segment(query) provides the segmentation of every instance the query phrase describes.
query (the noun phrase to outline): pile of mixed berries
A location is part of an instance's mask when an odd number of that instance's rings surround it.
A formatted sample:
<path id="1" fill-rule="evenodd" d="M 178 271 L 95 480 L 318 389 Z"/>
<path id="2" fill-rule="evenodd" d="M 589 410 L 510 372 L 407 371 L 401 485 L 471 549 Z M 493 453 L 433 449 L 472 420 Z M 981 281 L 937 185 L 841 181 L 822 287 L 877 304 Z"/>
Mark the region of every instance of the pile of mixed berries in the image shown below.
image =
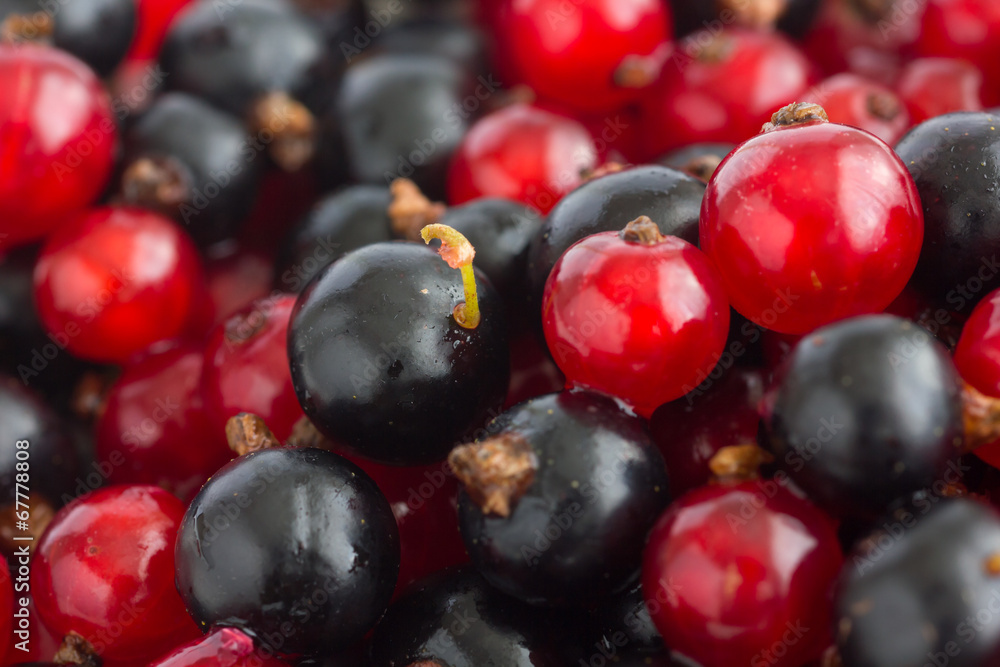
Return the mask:
<path id="1" fill-rule="evenodd" d="M 992 667 L 1000 665 L 1000 9 L 998 0 L 0 0 L 0 666 L 181 667 Z"/>

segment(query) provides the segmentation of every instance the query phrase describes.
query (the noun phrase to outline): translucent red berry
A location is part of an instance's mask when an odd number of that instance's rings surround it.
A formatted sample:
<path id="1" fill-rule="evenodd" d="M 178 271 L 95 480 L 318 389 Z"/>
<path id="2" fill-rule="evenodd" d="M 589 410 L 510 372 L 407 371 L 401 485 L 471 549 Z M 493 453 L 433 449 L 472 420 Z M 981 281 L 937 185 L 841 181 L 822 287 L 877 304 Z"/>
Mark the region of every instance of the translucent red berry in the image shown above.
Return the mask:
<path id="1" fill-rule="evenodd" d="M 691 391 L 719 360 L 728 334 L 729 308 L 721 282 L 707 257 L 692 245 L 676 237 L 662 236 L 653 221 L 642 218 L 629 224 L 623 232 L 606 232 L 589 236 L 568 249 L 553 268 L 545 287 L 542 310 L 543 327 L 549 349 L 570 385 L 588 387 L 621 398 L 647 417 L 660 405 Z"/>
<path id="2" fill-rule="evenodd" d="M 791 105 L 775 114 L 773 127 L 741 145 L 723 161 L 708 184 L 700 218 L 700 246 L 714 261 L 733 307 L 747 318 L 764 327 L 785 333 L 805 333 L 821 325 L 854 315 L 880 312 L 898 296 L 915 268 L 923 236 L 923 212 L 912 176 L 890 147 L 869 133 L 825 121 L 825 112 L 814 104 Z"/>
<path id="3" fill-rule="evenodd" d="M 213 437 L 221 441 L 225 440 L 225 426 L 228 419 L 242 412 L 250 412 L 262 417 L 277 438 L 282 441 L 288 438 L 294 425 L 303 415 L 292 381 L 287 352 L 287 333 L 291 314 L 296 299 L 296 295 L 280 295 L 257 300 L 215 328 L 209 337 L 205 350 L 205 363 L 202 384 Z"/>
<path id="4" fill-rule="evenodd" d="M 531 205 L 546 214 L 566 193 L 582 183 L 582 174 L 597 167 L 597 152 L 593 138 L 584 126 L 568 117 L 525 104 L 515 104 L 484 117 L 473 126 L 463 140 L 452 160 L 448 176 L 448 199 L 453 206 L 481 197 L 502 197 Z"/>
<path id="5" fill-rule="evenodd" d="M 203 637 L 199 637 L 179 647 L 157 660 L 151 663 L 149 667 L 287 667 L 288 663 L 282 661 L 269 654 L 255 648 L 253 639 L 239 629 L 223 627 L 211 631 Z"/>
<path id="6" fill-rule="evenodd" d="M 100 194 L 110 174 L 117 141 L 117 128 L 109 97 L 96 76 L 85 64 L 63 51 L 26 44 L 0 44 L 0 90 L 6 91 L 0 98 L 0 123 L 4 128 L 0 141 L 0 230 L 7 245 L 40 239 L 65 221 L 69 215 L 91 204 Z"/>
<path id="7" fill-rule="evenodd" d="M 832 522 L 822 512 L 775 481 L 744 482 L 736 486 L 714 485 L 693 490 L 669 508 L 651 532 L 644 556 L 642 585 L 650 615 L 668 647 L 706 667 L 730 667 L 734 665 L 773 665 L 781 667 L 796 667 L 818 658 L 831 642 L 832 616 L 832 588 L 841 566 L 842 556 Z"/>
<path id="8" fill-rule="evenodd" d="M 117 486 L 101 489 L 61 509 L 36 547 L 32 566 L 31 587 L 41 620 L 59 636 L 74 631 L 83 636 L 101 656 L 114 661 L 143 664 L 182 641 L 198 636 L 198 629 L 186 611 L 174 583 L 174 543 L 185 505 L 167 491 L 152 486 Z"/>
<path id="9" fill-rule="evenodd" d="M 826 111 L 831 122 L 853 126 L 870 132 L 889 145 L 893 145 L 911 127 L 911 120 L 906 105 L 893 90 L 881 84 L 856 74 L 842 73 L 829 78 L 817 85 L 810 100 L 820 104 Z"/>
<path id="10" fill-rule="evenodd" d="M 656 0 L 592 0 L 568 4 L 562 0 L 506 0 L 493 10 L 495 37 L 504 46 L 501 55 L 517 83 L 527 84 L 540 98 L 558 102 L 575 110 L 605 112 L 620 108 L 636 98 L 646 82 L 646 76 L 652 79 L 659 64 L 669 53 L 672 23 L 667 3 Z M 647 67 L 654 73 L 643 76 Z"/>
<path id="11" fill-rule="evenodd" d="M 109 391 L 95 427 L 95 442 L 97 458 L 111 483 L 150 484 L 167 489 L 183 500 L 190 499 L 210 476 L 233 457 L 223 433 L 214 431 L 206 413 L 202 393 L 203 353 L 200 346 L 186 344 L 144 357 L 126 367 Z"/>
<path id="12" fill-rule="evenodd" d="M 48 239 L 39 257 L 34 276 L 36 303 L 40 318 L 50 336 L 76 356 L 93 361 L 122 362 L 156 342 L 176 337 L 184 330 L 197 300 L 203 298 L 204 279 L 197 250 L 184 232 L 170 220 L 142 209 L 101 207 L 78 214 Z"/>
<path id="13" fill-rule="evenodd" d="M 983 75 L 977 67 L 963 60 L 944 58 L 918 58 L 906 64 L 895 87 L 909 109 L 912 125 L 916 125 L 930 118 L 957 111 L 978 111 L 983 109 L 982 97 Z"/>

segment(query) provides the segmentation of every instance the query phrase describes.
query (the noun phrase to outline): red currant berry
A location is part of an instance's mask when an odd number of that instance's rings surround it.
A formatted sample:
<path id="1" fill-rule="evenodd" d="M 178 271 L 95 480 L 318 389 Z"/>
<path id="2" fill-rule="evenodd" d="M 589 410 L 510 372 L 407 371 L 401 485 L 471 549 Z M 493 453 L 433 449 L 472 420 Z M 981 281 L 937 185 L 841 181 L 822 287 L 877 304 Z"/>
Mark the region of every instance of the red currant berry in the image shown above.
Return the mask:
<path id="1" fill-rule="evenodd" d="M 205 266 L 208 295 L 210 299 L 215 323 L 222 322 L 257 299 L 264 298 L 271 293 L 273 262 L 260 251 L 241 246 L 229 250 L 219 256 L 209 256 Z"/>
<path id="2" fill-rule="evenodd" d="M 509 67 L 516 80 L 529 86 L 542 99 L 550 99 L 580 111 L 608 112 L 622 107 L 635 99 L 646 81 L 669 54 L 672 23 L 667 3 L 657 0 L 588 0 L 571 4 L 558 0 L 506 0 L 493 11 L 497 19 L 495 31 L 498 43 L 503 44 Z"/>
<path id="3" fill-rule="evenodd" d="M 58 635 L 79 632 L 103 657 L 142 665 L 180 642 L 198 636 L 198 629 L 187 613 L 174 583 L 174 543 L 184 511 L 183 503 L 165 490 L 149 486 L 117 486 L 99 490 L 59 510 L 37 547 L 32 565 L 31 586 L 41 620 Z"/>
<path id="4" fill-rule="evenodd" d="M 982 71 L 986 84 L 983 88 L 983 102 L 988 108 L 1000 104 L 1000 5 L 993 0 L 928 0 L 922 16 L 921 30 L 914 48 L 919 55 L 964 59 Z"/>
<path id="5" fill-rule="evenodd" d="M 795 104 L 776 112 L 768 129 L 735 149 L 716 170 L 706 190 L 700 221 L 700 247 L 715 261 L 733 308 L 758 325 L 784 333 L 805 333 L 821 325 L 858 314 L 880 312 L 898 296 L 915 268 L 923 236 L 923 214 L 913 178 L 889 146 L 867 132 L 826 121 L 826 113 L 815 104 Z"/>
<path id="6" fill-rule="evenodd" d="M 897 94 L 887 87 L 856 74 L 842 73 L 829 78 L 816 86 L 816 100 L 826 111 L 831 122 L 853 126 L 870 132 L 889 145 L 893 145 L 912 125 L 906 106 Z"/>
<path id="7" fill-rule="evenodd" d="M 6 91 L 0 98 L 0 124 L 5 128 L 0 140 L 0 227 L 6 244 L 21 243 L 42 238 L 76 212 L 96 200 L 110 175 L 117 139 L 117 131 L 109 97 L 92 71 L 79 60 L 60 50 L 23 45 L 0 45 L 0 90 Z"/>
<path id="8" fill-rule="evenodd" d="M 983 77 L 979 69 L 963 60 L 943 58 L 920 58 L 910 62 L 903 69 L 896 87 L 908 107 L 912 124 L 916 125 L 930 118 L 956 111 L 978 111 L 983 109 L 981 97 Z"/>
<path id="9" fill-rule="evenodd" d="M 757 371 L 734 369 L 716 382 L 706 381 L 683 397 L 660 406 L 650 418 L 650 431 L 654 441 L 662 453 L 670 474 L 671 492 L 674 497 L 679 497 L 690 490 L 708 484 L 712 475 L 710 461 L 721 449 L 756 443 L 760 424 L 759 405 L 764 389 L 762 377 Z"/>
<path id="10" fill-rule="evenodd" d="M 526 104 L 515 104 L 485 116 L 471 128 L 453 157 L 448 173 L 448 199 L 453 206 L 482 197 L 501 197 L 525 203 L 547 213 L 561 197 L 581 183 L 581 174 L 598 166 L 594 141 L 585 127 L 573 119 Z"/>
<path id="11" fill-rule="evenodd" d="M 224 628 L 213 629 L 205 636 L 192 640 L 152 663 L 148 667 L 288 667 L 286 663 L 267 653 L 257 650 L 252 639 L 238 628 Z"/>
<path id="12" fill-rule="evenodd" d="M 205 363 L 202 384 L 208 414 L 212 423 L 210 434 L 224 442 L 226 421 L 241 412 L 250 412 L 262 417 L 279 441 L 286 440 L 303 413 L 295 393 L 288 361 L 287 334 L 292 310 L 296 300 L 296 295 L 281 295 L 256 301 L 214 329 L 205 348 Z"/>
<path id="13" fill-rule="evenodd" d="M 183 345 L 141 359 L 129 365 L 111 388 L 95 427 L 96 456 L 109 470 L 107 476 L 112 483 L 147 484 L 161 486 L 182 499 L 189 499 L 214 472 L 233 457 L 223 433 L 215 433 L 205 411 L 201 390 L 204 356 L 199 346 Z"/>
<path id="14" fill-rule="evenodd" d="M 693 389 L 712 369 L 720 357 L 728 335 L 729 309 L 723 288 L 710 261 L 697 248 L 678 238 L 661 235 L 655 223 L 644 217 L 628 224 L 623 232 L 605 232 L 590 236 L 573 245 L 555 264 L 544 289 L 542 316 L 545 339 L 558 366 L 566 375 L 568 385 L 587 387 L 622 398 L 646 418 L 659 406 Z"/>
<path id="15" fill-rule="evenodd" d="M 142 209 L 101 207 L 79 214 L 49 238 L 42 250 L 34 273 L 35 297 L 40 318 L 49 334 L 76 355 L 90 361 L 123 362 L 158 341 L 174 338 L 185 329 L 197 298 L 203 294 L 204 280 L 197 250 L 182 230 L 168 219 Z"/>
<path id="16" fill-rule="evenodd" d="M 669 508 L 652 530 L 644 555 L 642 586 L 652 619 L 668 647 L 706 667 L 714 667 L 766 663 L 780 667 L 797 667 L 817 658 L 830 645 L 832 621 L 832 587 L 841 567 L 842 555 L 831 520 L 818 509 L 771 480 L 760 482 L 745 482 L 735 486 L 713 485 L 692 491 Z"/>
<path id="17" fill-rule="evenodd" d="M 1000 318 L 1000 290 L 995 290 L 977 304 L 964 326 L 954 356 L 955 364 L 962 378 L 980 392 L 988 396 L 1000 397 L 1000 327 L 996 326 Z"/>
<path id="18" fill-rule="evenodd" d="M 401 467 L 384 465 L 348 455 L 346 457 L 365 471 L 374 481 L 390 504 L 399 530 L 401 561 L 394 597 L 398 597 L 410 584 L 437 570 L 469 561 L 459 530 L 457 508 L 458 486 L 454 475 L 446 464 Z"/>
<path id="19" fill-rule="evenodd" d="M 671 62 L 666 64 L 659 81 L 642 107 L 642 125 L 647 149 L 653 157 L 686 144 L 713 142 L 739 143 L 757 134 L 775 108 L 796 101 L 813 81 L 812 68 L 806 57 L 789 41 L 778 34 L 731 28 L 708 38 L 704 32 L 695 33 L 681 42 Z"/>
<path id="20" fill-rule="evenodd" d="M 137 18 L 136 33 L 126 58 L 133 61 L 144 61 L 156 59 L 173 18 L 192 0 L 136 0 L 138 12 Z"/>

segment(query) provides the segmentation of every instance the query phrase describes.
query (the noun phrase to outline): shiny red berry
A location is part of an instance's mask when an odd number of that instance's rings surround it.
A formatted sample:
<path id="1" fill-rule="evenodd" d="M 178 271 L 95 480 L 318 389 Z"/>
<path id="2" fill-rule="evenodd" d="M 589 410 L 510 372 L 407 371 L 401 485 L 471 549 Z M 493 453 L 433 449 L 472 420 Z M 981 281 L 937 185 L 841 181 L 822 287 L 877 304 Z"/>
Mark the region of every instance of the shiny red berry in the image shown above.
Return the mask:
<path id="1" fill-rule="evenodd" d="M 922 15 L 921 31 L 914 46 L 917 53 L 922 56 L 932 56 L 963 59 L 978 68 L 983 74 L 986 85 L 983 87 L 984 105 L 990 107 L 1000 104 L 1000 4 L 992 0 L 926 0 L 926 8 Z"/>
<path id="2" fill-rule="evenodd" d="M 223 433 L 215 432 L 205 410 L 202 394 L 203 353 L 201 347 L 187 344 L 144 357 L 126 367 L 109 391 L 95 428 L 96 457 L 105 465 L 109 482 L 120 484 L 147 484 L 159 486 L 188 501 L 213 473 L 233 457 Z"/>
<path id="3" fill-rule="evenodd" d="M 228 419 L 242 412 L 249 412 L 260 416 L 280 441 L 287 439 L 297 421 L 304 415 L 295 393 L 288 361 L 287 334 L 292 310 L 296 300 L 296 295 L 279 295 L 257 300 L 215 328 L 209 337 L 205 350 L 205 363 L 202 384 L 208 414 L 211 421 L 211 435 L 220 441 L 225 441 L 225 426 Z"/>
<path id="4" fill-rule="evenodd" d="M 109 97 L 96 76 L 85 64 L 63 51 L 26 44 L 0 46 L 0 90 L 6 91 L 0 98 L 0 124 L 5 129 L 0 136 L 0 230 L 7 245 L 40 239 L 64 222 L 68 216 L 90 204 L 99 196 L 110 174 L 117 141 L 117 128 Z"/>
<path id="5" fill-rule="evenodd" d="M 453 206 L 482 197 L 502 197 L 531 205 L 546 214 L 567 193 L 582 182 L 581 174 L 597 167 L 597 152 L 593 138 L 583 125 L 568 117 L 525 104 L 514 104 L 484 117 L 471 128 L 454 155 L 448 173 L 448 199 Z"/>
<path id="6" fill-rule="evenodd" d="M 930 118 L 956 111 L 978 111 L 983 109 L 982 97 L 983 75 L 977 67 L 963 60 L 944 58 L 918 58 L 906 64 L 895 87 L 909 109 L 912 125 L 916 125 Z"/>
<path id="7" fill-rule="evenodd" d="M 143 61 L 155 59 L 158 55 L 163 41 L 174 17 L 193 0 L 136 0 L 138 9 L 136 33 L 126 58 L 131 61 Z"/>
<path id="8" fill-rule="evenodd" d="M 643 558 L 642 585 L 650 615 L 668 647 L 705 667 L 766 664 L 781 667 L 797 667 L 818 658 L 831 642 L 832 616 L 832 588 L 843 558 L 831 520 L 808 502 L 796 496 L 772 480 L 732 485 L 713 485 L 694 490 L 669 507 L 652 531 Z"/>
<path id="9" fill-rule="evenodd" d="M 915 268 L 923 236 L 923 214 L 913 178 L 891 148 L 869 133 L 826 121 L 825 111 L 813 104 L 788 106 L 776 113 L 770 128 L 736 148 L 715 171 L 706 191 L 700 218 L 700 247 L 715 261 L 733 308 L 758 325 L 784 333 L 805 333 L 821 325 L 858 314 L 880 312 L 898 296 Z"/>
<path id="10" fill-rule="evenodd" d="M 15 608 L 15 600 L 14 587 L 7 561 L 4 557 L 0 555 L 0 615 L 0 657 L 5 655 L 12 642 L 12 625 L 18 621 L 14 618 Z M 15 566 L 13 572 L 17 572 L 21 565 L 16 556 L 11 559 Z M 30 570 L 26 561 L 23 565 L 23 573 L 28 574 Z M 20 603 L 16 609 L 21 610 Z"/>
<path id="11" fill-rule="evenodd" d="M 48 239 L 39 257 L 34 276 L 36 305 L 41 319 L 50 336 L 76 356 L 93 361 L 122 362 L 156 342 L 176 337 L 184 330 L 197 300 L 203 298 L 204 279 L 197 250 L 185 233 L 170 220 L 142 209 L 101 207 L 78 214 Z"/>
<path id="12" fill-rule="evenodd" d="M 269 654 L 255 648 L 253 640 L 240 629 L 223 627 L 211 631 L 204 636 L 190 641 L 150 664 L 149 667 L 287 667 L 288 663 L 282 661 Z"/>
<path id="13" fill-rule="evenodd" d="M 700 30 L 681 41 L 671 60 L 666 63 L 659 81 L 642 105 L 642 132 L 650 155 L 655 156 L 686 144 L 713 142 L 739 143 L 757 134 L 774 109 L 798 100 L 813 81 L 812 67 L 806 57 L 788 40 L 775 32 L 770 33 L 738 28 L 730 28 L 713 35 Z"/>
<path id="14" fill-rule="evenodd" d="M 638 97 L 646 80 L 632 81 L 629 73 L 636 67 L 641 73 L 647 66 L 653 70 L 669 53 L 672 25 L 668 4 L 658 0 L 585 0 L 569 3 L 562 0 L 506 0 L 493 10 L 495 35 L 498 43 L 505 46 L 500 53 L 516 82 L 526 84 L 542 99 L 558 102 L 577 111 L 608 112 L 622 107 Z"/>
<path id="15" fill-rule="evenodd" d="M 37 545 L 32 566 L 31 587 L 41 620 L 59 636 L 74 631 L 82 635 L 102 657 L 112 660 L 142 665 L 180 642 L 197 637 L 198 629 L 187 613 L 174 583 L 174 543 L 185 505 L 165 490 L 149 486 L 112 486 L 92 493 L 60 510 Z"/>
<path id="16" fill-rule="evenodd" d="M 645 217 L 628 224 L 623 232 L 606 232 L 589 236 L 568 249 L 554 266 L 545 287 L 542 310 L 544 333 L 550 352 L 571 386 L 588 387 L 621 398 L 647 418 L 658 406 L 691 390 L 712 370 L 722 353 L 728 334 L 729 308 L 721 283 L 708 258 L 692 245 L 680 239 L 661 235 L 655 223 Z"/>
<path id="17" fill-rule="evenodd" d="M 818 84 L 810 96 L 809 101 L 818 103 L 825 109 L 831 122 L 853 126 L 870 132 L 889 145 L 893 145 L 911 127 L 911 120 L 905 104 L 893 90 L 881 84 L 856 74 L 842 73 L 831 77 Z"/>

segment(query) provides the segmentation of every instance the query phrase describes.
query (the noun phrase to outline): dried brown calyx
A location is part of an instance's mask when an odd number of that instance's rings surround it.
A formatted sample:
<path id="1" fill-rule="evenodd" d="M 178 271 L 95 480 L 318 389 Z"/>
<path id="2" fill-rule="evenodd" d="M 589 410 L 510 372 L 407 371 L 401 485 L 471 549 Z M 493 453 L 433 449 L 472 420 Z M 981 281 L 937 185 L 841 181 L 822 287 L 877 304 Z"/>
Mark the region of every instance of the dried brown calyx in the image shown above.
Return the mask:
<path id="1" fill-rule="evenodd" d="M 225 429 L 228 443 L 231 450 L 241 456 L 248 453 L 280 446 L 280 443 L 267 426 L 262 418 L 257 415 L 249 413 L 241 413 L 227 420 Z"/>
<path id="2" fill-rule="evenodd" d="M 668 44 L 656 49 L 651 54 L 645 55 L 632 54 L 625 57 L 613 73 L 613 80 L 615 85 L 622 88 L 641 89 L 652 85 L 659 77 L 665 63 L 669 57 L 673 46 Z"/>
<path id="3" fill-rule="evenodd" d="M 984 395 L 969 384 L 963 382 L 962 393 L 963 421 L 964 438 L 963 451 L 968 452 L 1000 439 L 1000 399 Z"/>
<path id="4" fill-rule="evenodd" d="M 535 453 L 525 438 L 515 433 L 505 433 L 480 442 L 458 446 L 448 455 L 448 463 L 472 500 L 484 513 L 506 517 L 533 482 L 537 466 Z"/>
<path id="5" fill-rule="evenodd" d="M 628 223 L 620 233 L 622 239 L 627 242 L 640 244 L 649 246 L 658 244 L 663 242 L 667 238 L 660 231 L 656 223 L 646 216 L 641 216 Z"/>
<path id="6" fill-rule="evenodd" d="M 333 444 L 326 436 L 321 433 L 307 416 L 302 416 L 294 425 L 285 445 L 292 447 L 310 447 L 329 450 L 333 450 Z"/>
<path id="7" fill-rule="evenodd" d="M 736 483 L 758 479 L 760 466 L 773 461 L 773 456 L 754 443 L 745 443 L 745 444 L 721 447 L 709 461 L 709 467 L 713 476 L 713 481 L 720 483 Z"/>
<path id="8" fill-rule="evenodd" d="M 720 15 L 728 11 L 732 17 L 731 21 L 741 25 L 759 29 L 773 26 L 788 9 L 788 0 L 717 0 L 716 4 Z"/>
<path id="9" fill-rule="evenodd" d="M 106 399 L 109 391 L 117 377 L 117 372 L 98 371 L 90 370 L 83 374 L 75 386 L 71 397 L 70 406 L 74 414 L 86 423 L 99 419 L 106 407 Z"/>
<path id="10" fill-rule="evenodd" d="M 422 241 L 420 231 L 428 225 L 438 223 L 447 208 L 443 203 L 430 201 L 413 181 L 403 178 L 397 178 L 390 184 L 390 192 L 392 199 L 388 208 L 388 212 L 392 229 L 398 237 L 413 241 Z"/>
<path id="11" fill-rule="evenodd" d="M 317 137 L 316 121 L 313 115 L 303 104 L 284 92 L 278 92 L 265 94 L 252 106 L 248 120 L 249 127 L 268 147 L 268 153 L 277 165 L 286 172 L 297 172 L 311 160 L 316 149 Z"/>
<path id="12" fill-rule="evenodd" d="M 618 173 L 627 169 L 629 165 L 614 161 L 610 161 L 592 169 L 585 169 L 580 172 L 581 182 L 587 182 L 611 174 Z"/>
<path id="13" fill-rule="evenodd" d="M 849 0 L 847 6 L 853 9 L 865 22 L 876 25 L 881 21 L 888 19 L 892 15 L 897 0 Z"/>
<path id="14" fill-rule="evenodd" d="M 898 97 L 890 92 L 886 91 L 884 92 L 873 92 L 868 95 L 866 101 L 866 108 L 872 115 L 884 121 L 892 121 L 899 115 L 902 110 L 902 105 Z"/>
<path id="15" fill-rule="evenodd" d="M 191 195 L 191 178 L 188 170 L 174 158 L 158 156 L 141 157 L 125 168 L 122 178 L 122 197 L 126 203 L 150 209 L 172 217 L 182 204 L 189 202 Z"/>
<path id="16" fill-rule="evenodd" d="M 26 542 L 18 538 L 32 537 L 36 544 L 55 515 L 55 510 L 46 498 L 35 493 L 31 492 L 26 500 L 22 499 L 20 504 L 12 503 L 0 506 L 0 547 L 7 553 L 12 553 L 19 546 L 23 546 Z M 17 529 L 15 511 L 24 509 L 25 502 L 29 513 L 28 530 Z"/>
<path id="17" fill-rule="evenodd" d="M 686 173 L 705 182 L 709 180 L 723 159 L 718 156 L 709 154 L 696 157 L 683 166 L 681 170 Z"/>
<path id="18" fill-rule="evenodd" d="M 71 631 L 64 639 L 53 659 L 54 663 L 58 665 L 75 665 L 83 667 L 101 667 L 102 660 L 94 648 L 82 635 Z"/>
<path id="19" fill-rule="evenodd" d="M 771 131 L 779 128 L 815 122 L 828 122 L 829 118 L 822 106 L 809 102 L 795 102 L 780 109 L 773 114 L 770 122 L 761 127 L 763 132 Z"/>
<path id="20" fill-rule="evenodd" d="M 45 41 L 53 34 L 54 28 L 53 16 L 44 11 L 22 14 L 11 14 L 0 23 L 0 38 L 5 43 L 11 43 L 29 41 Z"/>

